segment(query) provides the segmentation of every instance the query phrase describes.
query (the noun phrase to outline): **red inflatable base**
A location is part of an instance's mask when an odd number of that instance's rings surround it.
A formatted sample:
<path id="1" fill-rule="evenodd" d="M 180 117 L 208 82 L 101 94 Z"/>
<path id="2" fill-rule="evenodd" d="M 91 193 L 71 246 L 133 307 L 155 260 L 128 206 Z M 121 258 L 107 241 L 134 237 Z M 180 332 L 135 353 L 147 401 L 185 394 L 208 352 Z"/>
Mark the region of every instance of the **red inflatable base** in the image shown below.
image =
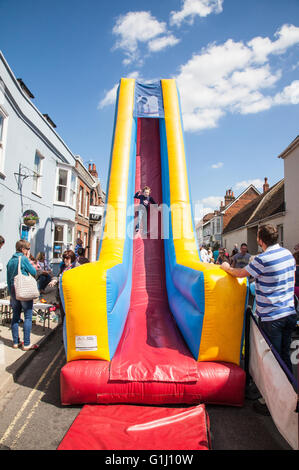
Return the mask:
<path id="1" fill-rule="evenodd" d="M 60 378 L 61 400 L 62 405 L 79 404 L 104 404 L 125 403 L 149 405 L 178 404 L 197 404 L 201 403 L 240 406 L 244 405 L 245 371 L 238 366 L 230 363 L 196 362 L 198 380 L 190 382 L 124 381 L 110 380 L 109 375 L 110 362 L 95 360 L 81 360 L 68 362 L 62 369 Z"/>
<path id="2" fill-rule="evenodd" d="M 120 405 L 105 406 L 97 405 L 91 406 L 87 404 L 82 410 L 60 444 L 57 450 L 207 450 L 211 449 L 210 442 L 209 420 L 204 405 L 188 408 L 160 408 L 140 406 Z"/>

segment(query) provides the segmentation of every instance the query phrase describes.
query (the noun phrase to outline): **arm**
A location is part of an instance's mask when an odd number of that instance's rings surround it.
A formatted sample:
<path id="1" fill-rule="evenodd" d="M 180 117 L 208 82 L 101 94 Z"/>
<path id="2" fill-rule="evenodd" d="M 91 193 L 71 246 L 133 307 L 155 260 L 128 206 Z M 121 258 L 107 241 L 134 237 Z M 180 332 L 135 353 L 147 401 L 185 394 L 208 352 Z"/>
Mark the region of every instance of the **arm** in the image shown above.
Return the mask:
<path id="1" fill-rule="evenodd" d="M 134 200 L 136 198 L 140 199 L 140 191 L 141 190 L 137 191 L 135 195 L 134 196 Z"/>
<path id="2" fill-rule="evenodd" d="M 234 277 L 241 277 L 239 278 L 245 277 L 249 277 L 250 275 L 246 269 L 245 268 L 237 269 L 239 268 L 234 268 L 231 266 L 226 262 L 225 262 L 219 267 L 229 274 Z"/>
<path id="3" fill-rule="evenodd" d="M 150 203 L 152 204 L 156 204 L 156 203 L 152 197 L 150 197 Z"/>
<path id="4" fill-rule="evenodd" d="M 30 263 L 29 259 L 24 256 L 23 255 L 24 262 L 23 260 L 23 264 L 27 272 L 31 274 L 32 276 L 36 276 L 36 270 L 32 264 Z"/>

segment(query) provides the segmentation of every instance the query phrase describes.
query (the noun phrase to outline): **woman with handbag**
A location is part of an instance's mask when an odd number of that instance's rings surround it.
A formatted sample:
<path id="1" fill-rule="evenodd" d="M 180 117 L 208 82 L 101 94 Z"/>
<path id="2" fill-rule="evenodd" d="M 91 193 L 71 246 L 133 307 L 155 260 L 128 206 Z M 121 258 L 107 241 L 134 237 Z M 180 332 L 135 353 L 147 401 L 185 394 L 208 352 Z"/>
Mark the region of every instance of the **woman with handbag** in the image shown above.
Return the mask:
<path id="1" fill-rule="evenodd" d="M 10 296 L 10 301 L 13 312 L 11 327 L 13 340 L 13 348 L 17 349 L 20 345 L 24 351 L 33 349 L 37 349 L 38 345 L 31 345 L 30 338 L 32 323 L 33 299 L 39 296 L 36 280 L 35 281 L 36 270 L 29 261 L 30 249 L 30 243 L 25 240 L 19 240 L 16 244 L 16 252 L 9 261 L 7 265 L 7 284 Z M 24 323 L 23 327 L 24 333 L 24 341 L 23 346 L 19 340 L 19 322 L 22 309 L 24 312 Z"/>

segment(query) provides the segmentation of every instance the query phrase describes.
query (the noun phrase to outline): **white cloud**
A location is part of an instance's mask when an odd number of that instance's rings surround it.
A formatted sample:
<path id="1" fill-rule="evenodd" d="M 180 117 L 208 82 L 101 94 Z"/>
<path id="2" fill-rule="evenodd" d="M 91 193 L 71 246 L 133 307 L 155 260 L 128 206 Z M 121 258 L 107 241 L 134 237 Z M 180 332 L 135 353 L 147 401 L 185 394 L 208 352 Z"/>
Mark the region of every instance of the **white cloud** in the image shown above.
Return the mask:
<path id="1" fill-rule="evenodd" d="M 223 165 L 223 162 L 219 162 L 215 164 L 214 164 L 211 165 L 212 170 L 213 169 L 218 169 L 222 167 L 223 167 L 224 163 Z"/>
<path id="2" fill-rule="evenodd" d="M 158 21 L 149 11 L 139 11 L 137 12 L 128 12 L 127 14 L 119 16 L 113 29 L 113 34 L 118 37 L 114 49 L 122 49 L 125 54 L 124 65 L 128 65 L 140 59 L 140 53 L 139 48 L 140 44 L 148 44 L 149 52 L 155 52 L 173 46 L 180 41 L 168 32 L 166 23 Z"/>
<path id="3" fill-rule="evenodd" d="M 291 85 L 285 87 L 282 92 L 278 93 L 274 98 L 274 103 L 279 105 L 282 104 L 299 104 L 299 81 L 297 80 L 296 80 L 291 83 Z"/>
<path id="4" fill-rule="evenodd" d="M 204 198 L 200 201 L 204 208 L 208 208 L 212 213 L 215 209 L 219 209 L 222 199 L 223 201 L 223 196 L 210 196 L 205 198 Z M 211 209 L 213 210 L 210 210 Z"/>
<path id="5" fill-rule="evenodd" d="M 260 190 L 263 188 L 264 180 L 260 179 L 252 179 L 250 180 L 245 180 L 238 182 L 234 185 L 234 189 L 243 191 L 244 190 L 249 186 L 252 184 L 253 185 L 258 189 Z"/>
<path id="6" fill-rule="evenodd" d="M 205 17 L 212 13 L 219 13 L 223 11 L 222 5 L 224 0 L 183 0 L 183 4 L 180 11 L 172 11 L 170 14 L 170 24 L 180 26 L 183 21 L 188 21 L 192 24 L 196 16 Z"/>
<path id="7" fill-rule="evenodd" d="M 189 61 L 181 66 L 176 78 L 181 97 L 184 127 L 186 131 L 194 132 L 218 126 L 220 118 L 229 113 L 237 113 L 242 114 L 257 113 L 269 109 L 273 106 L 288 104 L 298 104 L 299 96 L 299 81 L 295 81 L 281 91 L 277 90 L 278 83 L 283 75 L 282 69 L 270 65 L 271 54 L 284 54 L 289 47 L 299 44 L 299 28 L 292 25 L 283 25 L 275 34 L 275 40 L 257 37 L 246 43 L 236 42 L 231 39 L 222 44 L 211 43 L 199 53 L 193 55 Z"/>
<path id="8" fill-rule="evenodd" d="M 153 52 L 156 52 L 166 48 L 167 47 L 176 45 L 176 44 L 181 41 L 173 35 L 171 34 L 167 36 L 165 36 L 159 37 L 150 41 L 148 45 L 149 50 Z"/>
<path id="9" fill-rule="evenodd" d="M 105 96 L 104 97 L 99 103 L 97 108 L 99 109 L 103 109 L 105 107 L 110 105 L 114 105 L 116 101 L 117 91 L 119 83 L 118 81 L 111 89 L 105 92 Z M 139 73 L 138 71 L 134 71 L 129 74 L 127 78 L 133 78 L 138 79 L 140 78 Z"/>

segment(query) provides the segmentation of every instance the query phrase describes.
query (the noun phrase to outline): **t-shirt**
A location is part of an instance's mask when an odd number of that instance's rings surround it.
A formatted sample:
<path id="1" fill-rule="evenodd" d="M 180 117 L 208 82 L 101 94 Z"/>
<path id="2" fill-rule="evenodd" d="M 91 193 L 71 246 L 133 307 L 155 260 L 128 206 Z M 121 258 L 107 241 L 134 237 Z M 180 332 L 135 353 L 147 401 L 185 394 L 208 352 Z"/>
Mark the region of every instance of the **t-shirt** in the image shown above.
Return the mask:
<path id="1" fill-rule="evenodd" d="M 147 210 L 149 205 L 150 204 L 156 204 L 154 200 L 151 196 L 146 196 L 137 192 L 134 196 L 135 199 L 139 199 L 140 200 L 140 204 L 146 207 Z"/>
<path id="2" fill-rule="evenodd" d="M 294 304 L 294 284 L 295 260 L 290 251 L 282 247 L 278 244 L 268 247 L 266 251 L 256 256 L 253 261 L 246 266 L 246 271 L 255 278 L 256 285 L 255 289 L 256 297 L 256 312 L 262 321 L 270 321 L 279 319 L 295 313 Z"/>
<path id="3" fill-rule="evenodd" d="M 209 259 L 208 253 L 206 249 L 202 248 L 200 251 L 201 258 L 202 262 L 206 262 L 206 263 L 210 262 L 210 257 Z"/>
<path id="4" fill-rule="evenodd" d="M 215 250 L 214 252 L 213 250 L 213 255 L 215 262 L 217 261 L 219 254 L 219 250 Z"/>
<path id="5" fill-rule="evenodd" d="M 251 256 L 249 253 L 245 253 L 244 256 L 242 253 L 238 253 L 233 256 L 234 263 L 235 261 L 234 267 L 237 268 L 241 269 L 245 267 L 249 263 Z"/>

